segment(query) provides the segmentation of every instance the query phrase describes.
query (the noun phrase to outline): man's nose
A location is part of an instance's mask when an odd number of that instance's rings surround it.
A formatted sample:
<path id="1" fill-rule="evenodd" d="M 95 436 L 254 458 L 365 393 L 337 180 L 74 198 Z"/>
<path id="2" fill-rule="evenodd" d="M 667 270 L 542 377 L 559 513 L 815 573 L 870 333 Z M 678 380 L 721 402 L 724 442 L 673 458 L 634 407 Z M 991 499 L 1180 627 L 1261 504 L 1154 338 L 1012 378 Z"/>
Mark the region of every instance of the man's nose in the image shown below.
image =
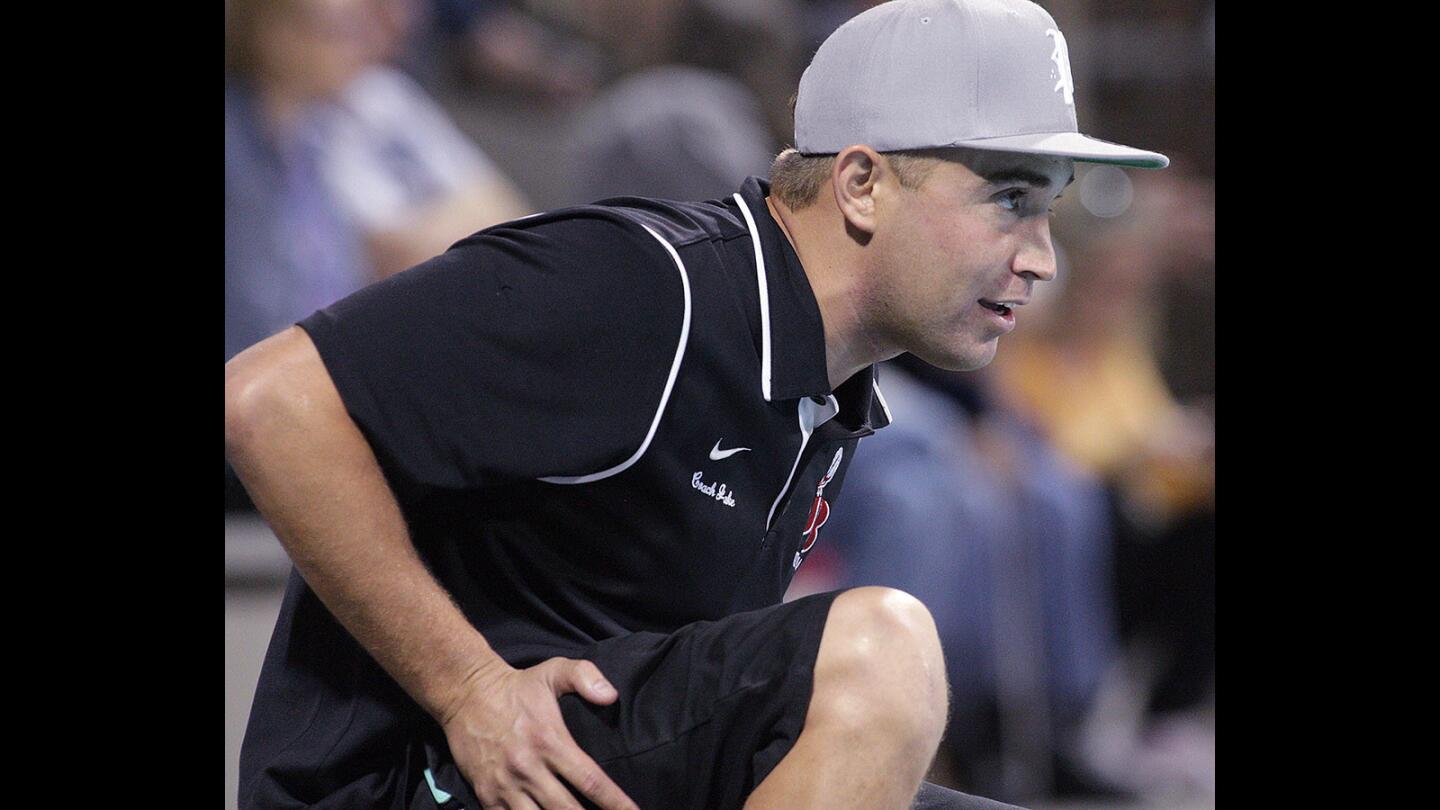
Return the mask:
<path id="1" fill-rule="evenodd" d="M 1015 273 L 1031 281 L 1052 281 L 1057 275 L 1057 262 L 1051 237 L 1049 216 L 1037 218 L 1035 226 L 1028 230 L 1015 258 L 1013 268 Z"/>

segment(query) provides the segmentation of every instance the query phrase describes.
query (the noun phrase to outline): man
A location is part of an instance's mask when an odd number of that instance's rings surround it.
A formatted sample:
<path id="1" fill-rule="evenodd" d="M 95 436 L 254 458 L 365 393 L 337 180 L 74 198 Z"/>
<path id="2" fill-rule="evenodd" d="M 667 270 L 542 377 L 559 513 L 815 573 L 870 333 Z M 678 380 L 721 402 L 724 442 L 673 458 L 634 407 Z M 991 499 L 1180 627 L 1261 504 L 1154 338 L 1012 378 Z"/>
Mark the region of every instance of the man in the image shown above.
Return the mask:
<path id="1" fill-rule="evenodd" d="M 227 455 L 296 564 L 257 690 L 241 762 L 241 807 L 575 808 L 778 807 L 995 807 L 994 803 L 921 783 L 944 728 L 947 698 L 942 655 L 929 612 L 912 596 L 886 588 L 861 588 L 780 603 L 791 577 L 820 536 L 860 437 L 889 423 L 873 365 L 906 350 L 943 368 L 972 369 L 988 363 L 1035 282 L 1055 275 L 1046 211 L 1081 159 L 1163 166 L 1165 157 L 1078 136 L 1064 42 L 1048 13 L 1023 0 L 899 0 L 862 13 L 827 39 L 800 82 L 795 143 L 772 167 L 772 185 L 751 177 L 731 199 L 682 204 L 627 197 L 525 218 L 472 235 L 439 257 L 348 298 L 246 351 L 227 364 Z"/>

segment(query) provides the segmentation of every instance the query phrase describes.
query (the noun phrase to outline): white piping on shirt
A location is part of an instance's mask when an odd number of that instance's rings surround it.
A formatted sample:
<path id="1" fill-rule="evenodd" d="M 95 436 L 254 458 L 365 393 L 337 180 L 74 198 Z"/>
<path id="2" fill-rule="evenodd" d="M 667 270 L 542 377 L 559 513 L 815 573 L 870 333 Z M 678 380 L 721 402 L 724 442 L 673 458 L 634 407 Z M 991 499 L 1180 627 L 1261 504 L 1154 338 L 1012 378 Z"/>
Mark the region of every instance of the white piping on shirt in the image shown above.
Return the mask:
<path id="1" fill-rule="evenodd" d="M 761 384 L 763 398 L 767 402 L 771 401 L 771 345 L 767 278 L 759 233 L 753 216 L 739 193 L 732 194 L 746 222 L 751 236 L 756 263 L 762 335 Z"/>
<path id="2" fill-rule="evenodd" d="M 674 248 L 662 237 L 647 225 L 639 224 L 664 247 L 679 270 L 684 294 L 684 312 L 679 342 L 659 405 L 643 443 L 632 456 L 620 464 L 605 470 L 587 475 L 570 477 L 556 476 L 539 478 L 544 482 L 558 484 L 584 484 L 599 480 L 621 473 L 633 465 L 645 454 L 653 439 L 673 389 L 688 341 L 691 321 L 691 293 L 686 268 Z"/>
<path id="3" fill-rule="evenodd" d="M 872 387 L 886 417 L 887 423 L 893 423 L 893 417 L 882 393 L 878 386 L 878 380 L 872 380 Z"/>
<path id="4" fill-rule="evenodd" d="M 802 436 L 801 445 L 791 470 L 767 517 L 766 532 L 770 529 L 777 508 L 789 487 L 798 468 L 799 463 L 813 430 L 836 416 L 839 410 L 838 400 L 833 394 L 826 397 L 826 405 L 820 406 L 808 397 L 800 399 L 797 406 L 799 425 Z"/>

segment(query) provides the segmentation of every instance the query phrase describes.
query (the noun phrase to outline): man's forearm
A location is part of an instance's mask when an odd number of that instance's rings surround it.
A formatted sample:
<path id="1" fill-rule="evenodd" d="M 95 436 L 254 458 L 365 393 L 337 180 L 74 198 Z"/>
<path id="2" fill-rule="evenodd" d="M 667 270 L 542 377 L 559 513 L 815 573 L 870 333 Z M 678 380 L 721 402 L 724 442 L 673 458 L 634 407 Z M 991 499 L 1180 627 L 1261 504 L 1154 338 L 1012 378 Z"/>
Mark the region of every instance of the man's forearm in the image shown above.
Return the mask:
<path id="1" fill-rule="evenodd" d="M 411 541 L 401 511 L 366 440 L 350 418 L 312 343 L 302 330 L 294 327 L 238 355 L 226 365 L 226 453 L 234 469 L 309 585 L 338 620 L 427 712 L 442 721 L 467 680 L 503 663 L 425 568 Z"/>

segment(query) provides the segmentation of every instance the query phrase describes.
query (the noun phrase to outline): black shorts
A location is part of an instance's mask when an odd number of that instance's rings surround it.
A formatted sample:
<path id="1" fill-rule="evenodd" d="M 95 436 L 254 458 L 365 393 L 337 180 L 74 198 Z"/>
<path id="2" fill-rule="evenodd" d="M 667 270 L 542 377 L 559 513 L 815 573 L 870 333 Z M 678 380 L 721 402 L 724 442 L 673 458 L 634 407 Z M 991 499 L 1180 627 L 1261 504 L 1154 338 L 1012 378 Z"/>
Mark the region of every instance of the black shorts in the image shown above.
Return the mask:
<path id="1" fill-rule="evenodd" d="M 737 808 L 789 751 L 801 731 L 810 701 L 813 669 L 830 606 L 840 591 L 810 595 L 789 603 L 686 626 L 671 634 L 640 632 L 595 643 L 573 656 L 593 661 L 617 689 L 620 698 L 609 706 L 597 706 L 572 693 L 558 699 L 567 727 L 577 742 L 643 810 Z M 481 810 L 479 804 L 442 743 L 426 745 L 426 781 L 413 792 L 412 810 Z M 927 784 L 914 804 L 918 808 L 972 808 L 976 810 L 1010 807 Z M 580 796 L 586 808 L 595 806 Z"/>

